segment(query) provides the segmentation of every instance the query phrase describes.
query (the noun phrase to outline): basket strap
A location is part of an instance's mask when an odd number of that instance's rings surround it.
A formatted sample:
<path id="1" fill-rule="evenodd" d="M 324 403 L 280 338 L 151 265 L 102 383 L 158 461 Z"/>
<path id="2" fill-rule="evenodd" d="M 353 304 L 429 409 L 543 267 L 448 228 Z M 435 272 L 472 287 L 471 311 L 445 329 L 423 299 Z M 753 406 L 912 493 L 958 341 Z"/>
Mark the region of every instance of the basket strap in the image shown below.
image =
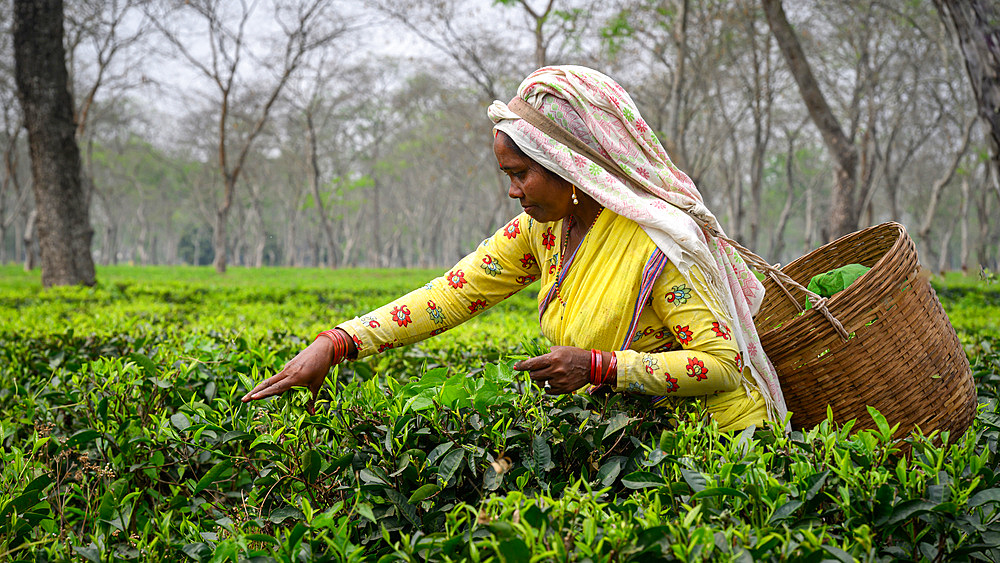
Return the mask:
<path id="1" fill-rule="evenodd" d="M 758 271 L 772 278 L 801 312 L 802 309 L 783 284 L 787 284 L 796 288 L 803 292 L 814 309 L 820 312 L 830 323 L 841 338 L 845 341 L 849 340 L 849 335 L 841 323 L 832 315 L 827 306 L 827 298 L 820 296 L 803 286 L 777 267 L 771 265 L 759 256 L 710 226 L 702 225 L 711 235 L 727 242 L 735 248 L 746 261 Z"/>
<path id="2" fill-rule="evenodd" d="M 810 291 L 779 269 L 770 265 L 767 261 L 728 237 L 718 229 L 693 214 L 691 210 L 676 206 L 690 216 L 711 235 L 725 241 L 738 251 L 744 260 L 760 272 L 773 278 L 800 310 L 798 303 L 781 283 L 785 283 L 801 290 L 815 309 L 825 317 L 844 341 L 848 340 L 848 334 L 844 327 L 829 311 L 826 304 L 827 299 Z M 508 104 L 508 108 L 544 133 L 575 151 L 584 155 L 624 183 L 635 186 L 634 182 L 614 163 L 586 144 L 570 132 L 519 97 L 516 97 Z"/>
<path id="3" fill-rule="evenodd" d="M 799 301 L 794 298 L 789 291 L 784 285 L 777 277 L 772 274 L 767 274 L 775 283 L 777 286 L 786 296 L 792 303 L 796 309 L 798 313 L 802 313 L 804 309 L 799 303 Z M 774 264 L 774 268 L 780 270 L 781 266 L 780 263 Z"/>

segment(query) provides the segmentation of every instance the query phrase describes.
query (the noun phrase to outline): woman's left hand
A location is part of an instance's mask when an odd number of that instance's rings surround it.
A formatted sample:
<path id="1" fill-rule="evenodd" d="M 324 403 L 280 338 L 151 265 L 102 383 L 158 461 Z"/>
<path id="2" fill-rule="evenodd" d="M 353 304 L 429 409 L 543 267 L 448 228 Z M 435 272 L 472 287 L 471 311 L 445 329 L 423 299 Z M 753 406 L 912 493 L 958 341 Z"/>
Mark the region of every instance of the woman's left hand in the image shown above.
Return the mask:
<path id="1" fill-rule="evenodd" d="M 588 384 L 590 380 L 591 362 L 591 351 L 569 346 L 552 346 L 550 353 L 523 360 L 513 365 L 513 369 L 521 371 L 528 371 L 532 380 L 549 394 L 554 395 L 571 393 Z"/>

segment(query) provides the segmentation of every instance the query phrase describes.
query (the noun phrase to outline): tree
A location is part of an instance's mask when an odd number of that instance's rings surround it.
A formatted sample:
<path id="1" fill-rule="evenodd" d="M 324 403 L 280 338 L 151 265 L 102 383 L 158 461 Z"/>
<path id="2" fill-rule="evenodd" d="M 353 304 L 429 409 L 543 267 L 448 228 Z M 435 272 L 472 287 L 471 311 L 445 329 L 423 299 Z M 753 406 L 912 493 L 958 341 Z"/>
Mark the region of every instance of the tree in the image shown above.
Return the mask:
<path id="1" fill-rule="evenodd" d="M 781 0 L 761 0 L 769 26 L 781 50 L 798 87 L 812 120 L 819 130 L 835 164 L 835 181 L 829 217 L 829 238 L 836 238 L 857 229 L 860 212 L 855 199 L 857 180 L 858 149 L 845 133 L 823 93 L 794 31 L 785 14 Z"/>
<path id="2" fill-rule="evenodd" d="M 38 233 L 41 252 L 42 280 L 44 286 L 80 284 L 91 285 L 95 284 L 95 272 L 90 247 L 93 232 L 89 222 L 89 214 L 80 179 L 80 154 L 76 143 L 72 101 L 69 94 L 63 34 L 63 8 L 61 0 L 14 0 L 14 31 L 15 77 L 29 139 L 36 206 L 38 211 Z"/>
<path id="3" fill-rule="evenodd" d="M 988 0 L 933 0 L 943 22 L 950 22 L 960 50 L 964 57 L 966 71 L 974 93 L 979 115 L 987 125 L 992 148 L 993 187 L 1000 199 L 1000 11 L 995 3 Z"/>
<path id="4" fill-rule="evenodd" d="M 142 21 L 130 28 L 127 24 L 138 10 L 139 0 L 74 0 L 68 8 L 64 16 L 71 96 L 76 98 L 75 92 L 79 91 L 83 94 L 75 100 L 74 117 L 77 141 L 82 150 L 81 180 L 88 208 L 95 193 L 109 221 L 109 228 L 104 232 L 115 237 L 117 220 L 108 207 L 109 195 L 102 192 L 103 187 L 93 181 L 94 122 L 101 119 L 117 120 L 120 112 L 119 100 L 99 105 L 99 92 L 110 89 L 122 91 L 133 87 L 139 82 L 127 80 L 140 58 L 133 55 L 132 60 L 113 68 L 117 60 L 127 55 L 130 48 L 148 36 L 148 22 Z M 105 265 L 116 258 L 105 252 L 101 257 Z M 104 107 L 107 115 L 102 116 L 94 110 Z"/>
<path id="5" fill-rule="evenodd" d="M 5 264 L 8 259 L 7 233 L 20 217 L 27 214 L 22 213 L 31 190 L 21 182 L 21 157 L 24 147 L 22 132 L 23 128 L 23 115 L 20 109 L 14 84 L 14 72 L 10 29 L 6 25 L 0 31 L 0 121 L 0 151 L 3 163 L 0 167 L 0 242 L 0 264 Z M 15 252 L 19 245 L 14 242 Z M 19 236 L 15 230 L 15 240 Z"/>
<path id="6" fill-rule="evenodd" d="M 346 30 L 344 24 L 327 25 L 335 20 L 329 12 L 329 0 L 310 0 L 297 6 L 276 5 L 273 22 L 280 30 L 282 45 L 276 50 L 280 54 L 277 61 L 262 60 L 253 53 L 247 33 L 248 26 L 257 6 L 257 2 L 240 1 L 234 18 L 226 13 L 233 5 L 220 0 L 197 0 L 188 2 L 164 15 L 153 15 L 152 19 L 163 35 L 193 68 L 215 87 L 218 102 L 216 119 L 218 167 L 222 183 L 222 198 L 216 204 L 213 228 L 214 266 L 217 272 L 224 273 L 228 263 L 227 226 L 239 179 L 254 142 L 268 122 L 272 110 L 289 81 L 311 51 L 327 44 Z M 205 37 L 210 55 L 206 57 L 192 49 L 191 39 L 176 28 L 169 28 L 166 22 L 190 21 L 193 17 L 205 25 Z M 269 86 L 258 76 L 251 84 L 242 74 L 249 63 L 258 63 L 275 76 Z M 249 105 L 244 108 L 243 119 L 238 121 L 233 114 L 233 104 L 239 101 L 244 90 L 250 91 L 241 98 Z M 233 129 L 241 126 L 245 133 L 234 134 Z"/>

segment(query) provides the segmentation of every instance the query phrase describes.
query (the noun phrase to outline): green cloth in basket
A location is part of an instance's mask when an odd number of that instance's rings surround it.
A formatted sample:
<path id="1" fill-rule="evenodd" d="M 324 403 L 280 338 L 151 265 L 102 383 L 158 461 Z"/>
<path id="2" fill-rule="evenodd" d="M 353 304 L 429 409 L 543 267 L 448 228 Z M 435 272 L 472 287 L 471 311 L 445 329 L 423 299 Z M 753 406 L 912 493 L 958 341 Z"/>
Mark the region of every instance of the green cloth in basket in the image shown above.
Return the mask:
<path id="1" fill-rule="evenodd" d="M 871 269 L 860 264 L 849 264 L 815 276 L 809 282 L 807 289 L 823 297 L 831 297 L 837 293 L 847 288 L 860 277 Z M 812 304 L 807 300 L 805 307 L 807 310 L 811 308 Z"/>

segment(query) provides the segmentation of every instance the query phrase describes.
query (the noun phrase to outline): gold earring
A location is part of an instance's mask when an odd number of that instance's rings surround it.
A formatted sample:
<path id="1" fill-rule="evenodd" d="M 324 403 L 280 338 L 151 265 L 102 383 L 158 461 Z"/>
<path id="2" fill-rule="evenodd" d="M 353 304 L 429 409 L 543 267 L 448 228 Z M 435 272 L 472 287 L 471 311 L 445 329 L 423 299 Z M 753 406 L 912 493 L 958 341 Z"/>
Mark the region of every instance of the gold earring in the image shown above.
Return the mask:
<path id="1" fill-rule="evenodd" d="M 573 188 L 572 195 L 572 201 L 574 205 L 578 205 L 579 202 L 577 198 L 575 184 L 571 187 Z"/>

